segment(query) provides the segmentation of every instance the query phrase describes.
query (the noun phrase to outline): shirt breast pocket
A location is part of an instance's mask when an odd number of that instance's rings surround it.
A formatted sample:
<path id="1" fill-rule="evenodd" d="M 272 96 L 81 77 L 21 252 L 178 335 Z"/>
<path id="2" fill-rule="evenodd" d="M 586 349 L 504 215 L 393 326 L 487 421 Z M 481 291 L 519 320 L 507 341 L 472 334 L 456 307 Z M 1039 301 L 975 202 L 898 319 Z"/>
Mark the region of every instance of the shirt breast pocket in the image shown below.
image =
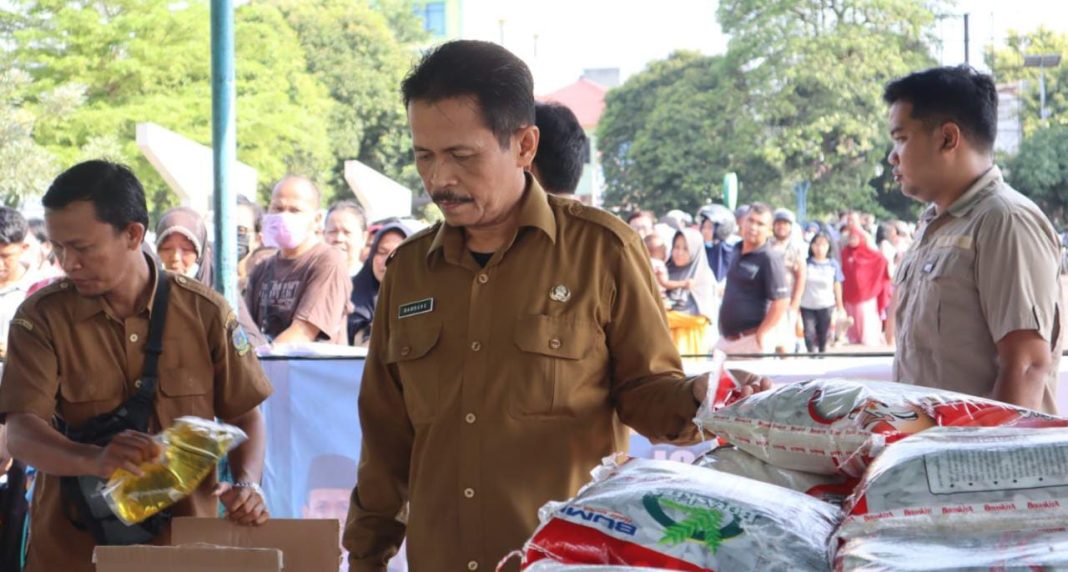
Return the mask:
<path id="1" fill-rule="evenodd" d="M 210 419 L 215 416 L 214 399 L 214 370 L 208 366 L 196 367 L 185 365 L 181 367 L 160 367 L 159 376 L 159 394 L 157 398 L 157 410 L 161 427 L 168 427 L 179 417 L 190 415 Z"/>
<path id="2" fill-rule="evenodd" d="M 607 360 L 597 358 L 597 347 L 604 347 L 604 335 L 595 324 L 563 316 L 529 315 L 517 320 L 514 336 L 515 343 L 520 351 L 517 378 L 511 381 L 510 413 L 516 417 L 570 417 L 589 406 L 602 403 L 606 396 L 588 384 L 601 379 L 606 376 Z"/>
<path id="3" fill-rule="evenodd" d="M 952 332 L 960 328 L 984 327 L 981 321 L 971 319 L 982 315 L 978 302 L 974 273 L 974 252 L 960 249 L 951 249 L 933 253 L 922 260 L 916 261 L 911 271 L 919 273 L 920 289 L 924 303 L 924 322 L 940 334 Z"/>
<path id="4" fill-rule="evenodd" d="M 75 428 L 79 427 L 92 418 L 109 412 L 117 408 L 122 402 L 123 391 L 120 380 L 107 381 L 105 375 L 95 375 L 88 373 L 84 376 L 59 376 L 60 401 L 57 412 L 65 422 Z"/>
<path id="5" fill-rule="evenodd" d="M 406 324 L 391 331 L 386 350 L 386 363 L 395 369 L 403 388 L 405 401 L 411 421 L 418 424 L 427 423 L 433 420 L 437 414 L 441 380 L 440 363 L 435 363 L 433 350 L 438 344 L 441 331 L 441 323 L 424 323 Z"/>

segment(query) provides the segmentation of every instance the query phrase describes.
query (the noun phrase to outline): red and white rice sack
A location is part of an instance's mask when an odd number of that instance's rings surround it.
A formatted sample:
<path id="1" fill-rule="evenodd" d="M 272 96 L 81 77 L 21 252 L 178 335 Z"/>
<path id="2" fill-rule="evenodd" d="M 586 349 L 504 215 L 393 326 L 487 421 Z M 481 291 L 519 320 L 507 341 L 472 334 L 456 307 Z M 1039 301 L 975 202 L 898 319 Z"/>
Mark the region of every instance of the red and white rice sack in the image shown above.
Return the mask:
<path id="1" fill-rule="evenodd" d="M 1068 522 L 1068 429 L 972 428 L 938 428 L 924 432 L 891 445 L 872 463 L 846 506 L 846 517 L 836 534 L 840 538 L 854 538 L 898 530 L 922 531 L 935 537 L 1025 529 L 1062 527 Z"/>
<path id="2" fill-rule="evenodd" d="M 829 538 L 841 515 L 839 508 L 791 490 L 708 469 L 667 461 L 632 459 L 621 464 L 609 462 L 594 472 L 594 480 L 569 501 L 547 504 L 540 513 L 542 523 L 524 549 L 524 571 L 543 559 L 569 564 L 641 566 L 668 570 L 749 572 L 828 570 L 829 566 Z"/>
<path id="3" fill-rule="evenodd" d="M 815 473 L 859 476 L 871 460 L 889 444 L 932 427 L 947 426 L 974 427 L 1008 426 L 1023 427 L 1066 427 L 1068 420 L 1007 404 L 948 391 L 889 382 L 837 379 L 815 380 L 785 385 L 732 402 L 717 397 L 729 392 L 723 386 L 734 382 L 729 376 L 720 376 L 718 384 L 710 384 L 709 397 L 701 407 L 695 422 L 705 430 L 749 453 L 776 466 Z"/>
<path id="4" fill-rule="evenodd" d="M 755 480 L 801 492 L 826 502 L 840 506 L 853 492 L 858 480 L 840 475 L 830 475 L 811 473 L 777 467 L 766 462 L 735 447 L 727 445 L 718 447 L 696 459 L 694 465 Z"/>
<path id="5" fill-rule="evenodd" d="M 934 571 L 976 571 L 1005 572 L 1010 570 L 1023 572 L 1068 570 L 1068 528 L 1033 529 L 982 534 L 955 534 L 936 537 L 925 531 L 899 531 L 851 539 L 839 550 L 835 564 L 835 572 Z"/>

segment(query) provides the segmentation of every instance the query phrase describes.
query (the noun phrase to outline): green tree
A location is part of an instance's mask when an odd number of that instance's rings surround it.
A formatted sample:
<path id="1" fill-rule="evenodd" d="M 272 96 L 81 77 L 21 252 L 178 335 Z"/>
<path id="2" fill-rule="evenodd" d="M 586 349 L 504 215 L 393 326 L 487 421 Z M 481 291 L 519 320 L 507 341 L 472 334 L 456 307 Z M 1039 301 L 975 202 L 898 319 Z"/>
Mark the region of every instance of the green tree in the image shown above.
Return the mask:
<path id="1" fill-rule="evenodd" d="M 885 124 L 885 106 L 881 100 L 881 92 L 888 80 L 934 64 L 927 48 L 937 3 L 918 0 L 722 0 L 717 13 L 724 32 L 730 35 L 729 52 L 746 71 L 746 85 L 752 96 L 750 112 L 766 127 L 761 138 L 752 143 L 761 147 L 767 160 L 781 168 L 785 182 L 812 181 L 809 197 L 811 212 L 830 212 L 843 207 L 881 211 L 876 190 L 868 183 L 880 174 L 880 164 L 890 146 Z"/>
<path id="2" fill-rule="evenodd" d="M 598 128 L 598 137 L 606 183 L 605 201 L 608 206 L 626 209 L 640 207 L 662 213 L 676 207 L 692 212 L 718 195 L 724 173 L 735 171 L 740 172 L 744 186 L 742 200 L 766 199 L 781 187 L 778 171 L 766 162 L 753 142 L 759 139 L 761 128 L 749 114 L 743 74 L 724 56 L 709 57 L 690 52 L 678 52 L 656 63 L 607 94 L 605 111 Z"/>
<path id="3" fill-rule="evenodd" d="M 13 48 L 2 55 L 13 67 L 30 72 L 35 80 L 25 95 L 30 102 L 39 102 L 42 95 L 67 82 L 85 87 L 86 102 L 67 117 L 49 116 L 39 118 L 34 137 L 65 166 L 84 158 L 87 149 L 131 164 L 144 183 L 155 212 L 173 202 L 173 196 L 136 147 L 135 127 L 138 122 L 154 122 L 206 145 L 211 143 L 210 25 L 208 4 L 204 0 L 176 3 L 165 0 L 99 0 L 75 3 L 58 0 L 13 0 L 1 9 L 0 21 L 11 33 Z M 236 37 L 238 158 L 259 170 L 261 190 L 290 170 L 318 177 L 327 172 L 333 160 L 325 120 L 333 105 L 324 88 L 306 70 L 304 57 L 296 35 L 275 7 L 260 4 L 248 4 L 236 9 Z"/>
<path id="4" fill-rule="evenodd" d="M 1006 163 L 1007 179 L 1015 188 L 1033 200 L 1053 221 L 1056 227 L 1063 228 L 1068 221 L 1068 139 L 1068 124 L 1060 124 L 1038 129 L 1022 142 L 1018 153 Z"/>
<path id="5" fill-rule="evenodd" d="M 273 0 L 297 32 L 311 71 L 327 89 L 335 103 L 329 117 L 329 136 L 335 148 L 333 178 L 343 189 L 343 165 L 345 160 L 356 159 L 414 189 L 421 189 L 411 156 L 411 145 L 405 110 L 399 92 L 399 86 L 416 53 L 406 43 L 422 39 L 422 29 L 408 2 L 379 2 L 374 8 L 365 0 L 324 0 L 312 3 L 301 0 Z"/>
<path id="6" fill-rule="evenodd" d="M 1068 124 L 1068 34 L 1059 33 L 1041 26 L 1037 31 L 1027 34 L 1010 31 L 1003 47 L 987 49 L 985 60 L 999 83 L 1017 83 L 1020 87 L 1024 105 L 1021 113 L 1025 135 L 1039 130 L 1041 123 L 1040 68 L 1024 67 L 1024 56 L 1030 54 L 1058 54 L 1062 56 L 1062 63 L 1054 68 L 1045 69 L 1046 101 L 1050 124 Z"/>

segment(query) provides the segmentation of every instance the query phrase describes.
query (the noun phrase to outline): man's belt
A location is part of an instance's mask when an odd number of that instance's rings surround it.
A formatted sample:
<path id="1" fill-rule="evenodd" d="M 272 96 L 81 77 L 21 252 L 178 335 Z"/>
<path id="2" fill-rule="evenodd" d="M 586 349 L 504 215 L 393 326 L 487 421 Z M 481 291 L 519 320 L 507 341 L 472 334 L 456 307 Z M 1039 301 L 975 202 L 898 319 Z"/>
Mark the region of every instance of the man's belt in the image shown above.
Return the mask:
<path id="1" fill-rule="evenodd" d="M 731 341 L 736 341 L 745 337 L 753 335 L 758 332 L 759 328 L 752 328 L 736 334 L 726 334 L 722 336 L 724 340 Z"/>

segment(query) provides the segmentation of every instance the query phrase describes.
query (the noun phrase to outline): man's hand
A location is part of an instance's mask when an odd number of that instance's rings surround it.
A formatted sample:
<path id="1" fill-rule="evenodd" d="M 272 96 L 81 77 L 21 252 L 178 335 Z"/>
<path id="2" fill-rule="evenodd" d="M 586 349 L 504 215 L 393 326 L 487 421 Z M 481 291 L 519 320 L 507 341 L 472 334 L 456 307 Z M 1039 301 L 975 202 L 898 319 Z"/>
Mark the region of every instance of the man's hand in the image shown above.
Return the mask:
<path id="1" fill-rule="evenodd" d="M 731 402 L 743 399 L 757 393 L 769 390 L 773 387 L 772 381 L 768 378 L 743 370 L 728 370 L 740 386 L 728 400 Z M 692 386 L 694 397 L 698 403 L 703 403 L 707 396 L 711 372 L 707 372 L 696 377 Z"/>
<path id="2" fill-rule="evenodd" d="M 246 486 L 234 486 L 228 483 L 219 483 L 212 494 L 219 498 L 225 508 L 228 519 L 236 523 L 248 526 L 252 525 L 259 526 L 269 521 L 269 513 L 264 499 L 258 487 Z"/>
<path id="3" fill-rule="evenodd" d="M 123 469 L 137 476 L 144 476 L 138 465 L 155 459 L 161 452 L 161 445 L 148 434 L 127 430 L 115 436 L 107 446 L 99 449 L 98 453 L 92 458 L 92 475 L 103 479 L 109 479 L 117 469 Z"/>

